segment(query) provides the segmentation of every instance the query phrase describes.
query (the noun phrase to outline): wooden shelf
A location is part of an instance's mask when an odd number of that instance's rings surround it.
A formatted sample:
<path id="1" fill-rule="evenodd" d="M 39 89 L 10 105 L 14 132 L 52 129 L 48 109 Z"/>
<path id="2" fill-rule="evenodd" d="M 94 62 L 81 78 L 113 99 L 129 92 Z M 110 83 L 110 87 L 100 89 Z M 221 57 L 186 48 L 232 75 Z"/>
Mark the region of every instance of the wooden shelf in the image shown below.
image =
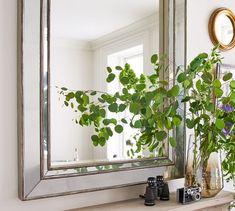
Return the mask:
<path id="1" fill-rule="evenodd" d="M 116 211 L 141 211 L 145 210 L 172 211 L 223 211 L 228 210 L 229 203 L 230 204 L 233 200 L 233 195 L 234 193 L 223 191 L 221 191 L 216 197 L 212 198 L 203 199 L 198 202 L 192 203 L 185 205 L 180 204 L 176 202 L 175 193 L 171 193 L 171 200 L 169 201 L 156 201 L 156 205 L 154 206 L 148 207 L 144 205 L 144 200 L 142 199 L 136 199 L 118 202 L 89 207 L 71 210 L 72 211 L 111 211 L 109 210 Z"/>

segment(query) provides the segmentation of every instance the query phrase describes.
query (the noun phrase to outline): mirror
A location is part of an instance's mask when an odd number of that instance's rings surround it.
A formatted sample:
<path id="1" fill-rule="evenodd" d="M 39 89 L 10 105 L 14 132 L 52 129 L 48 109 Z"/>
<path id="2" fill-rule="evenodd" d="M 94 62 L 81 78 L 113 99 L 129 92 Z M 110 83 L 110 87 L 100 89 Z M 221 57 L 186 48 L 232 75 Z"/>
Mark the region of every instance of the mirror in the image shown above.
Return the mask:
<path id="1" fill-rule="evenodd" d="M 209 31 L 211 39 L 214 45 L 218 44 L 220 45 L 220 49 L 225 51 L 231 49 L 235 46 L 235 18 L 234 14 L 231 10 L 224 8 L 220 8 L 216 10 L 215 10 L 211 16 L 210 18 L 209 25 Z"/>
<path id="2" fill-rule="evenodd" d="M 107 73 L 106 67 L 122 66 L 126 63 L 130 64 L 138 76 L 142 73 L 149 74 L 153 69 L 150 60 L 151 55 L 157 53 L 169 55 L 166 65 L 171 67 L 160 73 L 160 77 L 173 84 L 176 72 L 176 64 L 185 65 L 186 57 L 184 45 L 186 44 L 185 27 L 186 1 L 182 0 L 169 1 L 163 0 L 128 0 L 123 1 L 117 0 L 68 0 L 19 0 L 19 70 L 18 85 L 19 95 L 18 99 L 19 115 L 18 121 L 19 141 L 19 197 L 23 200 L 33 199 L 112 188 L 143 184 L 149 175 L 163 174 L 168 179 L 183 177 L 184 147 L 184 125 L 171 134 L 178 138 L 178 143 L 175 149 L 170 147 L 167 139 L 162 143 L 163 153 L 159 154 L 158 150 L 151 152 L 147 149 L 142 150 L 138 154 L 128 155 L 129 148 L 128 139 L 135 133 L 137 129 L 128 128 L 120 123 L 125 132 L 121 133 L 115 133 L 105 146 L 94 146 L 90 138 L 95 131 L 93 127 L 83 127 L 76 123 L 77 113 L 71 104 L 67 107 L 60 92 L 61 87 L 66 87 L 71 90 L 93 90 L 113 94 L 122 88 L 117 80 L 110 84 L 106 82 Z M 107 115 L 119 119 L 130 118 L 130 114 L 126 112 L 119 116 L 107 110 Z"/>
<path id="3" fill-rule="evenodd" d="M 52 167 L 74 164 L 83 165 L 102 162 L 101 163 L 138 158 L 145 158 L 156 157 L 156 151 L 152 153 L 147 149 L 135 154 L 131 154 L 131 149 L 129 139 L 140 130 L 138 129 L 127 128 L 128 124 L 120 123 L 124 130 L 121 134 L 114 133 L 104 146 L 99 146 L 95 147 L 92 143 L 91 137 L 94 133 L 94 126 L 87 127 L 81 126 L 78 122 L 81 114 L 80 110 L 76 108 L 72 109 L 65 106 L 63 96 L 59 95 L 59 89 L 56 87 L 67 87 L 68 89 L 81 91 L 90 90 L 106 93 L 114 95 L 117 91 L 121 92 L 123 87 L 116 79 L 111 85 L 106 82 L 107 73 L 106 68 L 108 66 L 115 69 L 116 66 L 122 66 L 126 63 L 130 64 L 137 76 L 153 71 L 150 62 L 150 56 L 155 53 L 159 53 L 159 0 L 142 0 L 136 1 L 133 5 L 133 0 L 123 1 L 114 1 L 104 0 L 96 1 L 90 0 L 86 1 L 82 0 L 61 0 L 51 0 L 50 37 L 50 104 L 50 111 L 49 116 L 51 124 L 50 129 L 50 145 L 51 163 Z M 117 122 L 121 122 L 122 118 L 131 119 L 132 115 L 126 111 L 117 114 L 106 110 L 108 119 L 116 118 Z M 76 101 L 72 103 L 77 106 Z M 125 3 L 125 9 L 122 8 Z"/>

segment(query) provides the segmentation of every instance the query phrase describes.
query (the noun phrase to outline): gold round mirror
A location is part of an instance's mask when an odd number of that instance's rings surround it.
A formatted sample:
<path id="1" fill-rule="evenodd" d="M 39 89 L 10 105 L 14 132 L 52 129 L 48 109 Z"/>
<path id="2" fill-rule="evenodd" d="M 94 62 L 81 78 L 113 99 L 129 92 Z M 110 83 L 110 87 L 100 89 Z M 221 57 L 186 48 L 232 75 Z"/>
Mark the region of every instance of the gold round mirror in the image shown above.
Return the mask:
<path id="1" fill-rule="evenodd" d="M 212 14 L 209 21 L 209 33 L 212 43 L 215 45 L 219 44 L 222 51 L 226 51 L 231 49 L 235 47 L 235 17 L 234 13 L 230 10 L 226 8 L 220 8 L 216 10 L 212 13 Z"/>

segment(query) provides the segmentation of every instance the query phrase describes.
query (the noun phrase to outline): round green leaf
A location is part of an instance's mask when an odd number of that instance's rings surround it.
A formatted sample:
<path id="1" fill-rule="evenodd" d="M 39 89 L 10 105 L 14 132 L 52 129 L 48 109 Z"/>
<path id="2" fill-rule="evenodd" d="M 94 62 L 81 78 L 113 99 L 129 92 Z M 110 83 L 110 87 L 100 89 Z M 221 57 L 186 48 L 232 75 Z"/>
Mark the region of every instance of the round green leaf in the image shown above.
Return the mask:
<path id="1" fill-rule="evenodd" d="M 121 133 L 123 132 L 123 127 L 120 125 L 116 125 L 115 128 L 114 128 L 116 132 L 120 134 Z"/>
<path id="2" fill-rule="evenodd" d="M 93 96 L 97 94 L 97 93 L 98 92 L 94 91 L 90 93 L 92 94 L 91 95 Z"/>
<path id="3" fill-rule="evenodd" d="M 121 121 L 122 123 L 127 124 L 128 123 L 126 119 L 122 118 Z"/>
<path id="4" fill-rule="evenodd" d="M 104 146 L 106 142 L 106 139 L 104 137 L 100 137 L 99 140 L 99 144 L 102 146 Z"/>
<path id="5" fill-rule="evenodd" d="M 156 132 L 156 137 L 158 141 L 162 141 L 167 137 L 167 133 L 164 131 L 158 131 L 160 132 Z"/>
<path id="6" fill-rule="evenodd" d="M 87 110 L 87 108 L 81 105 L 80 105 L 76 108 L 80 111 L 83 112 Z"/>
<path id="7" fill-rule="evenodd" d="M 179 126 L 181 123 L 181 119 L 178 117 L 173 117 L 173 124 L 174 122 L 175 126 Z"/>
<path id="8" fill-rule="evenodd" d="M 110 127 L 107 127 L 106 130 L 109 136 L 112 137 L 113 135 L 113 133 Z"/>
<path id="9" fill-rule="evenodd" d="M 210 84 L 212 81 L 212 74 L 208 72 L 204 72 L 201 77 L 205 83 Z"/>
<path id="10" fill-rule="evenodd" d="M 221 87 L 221 82 L 217 79 L 215 79 L 213 83 L 214 87 L 219 88 Z"/>
<path id="11" fill-rule="evenodd" d="M 178 85 L 176 85 L 172 87 L 170 91 L 170 95 L 174 97 L 177 97 L 179 95 L 180 91 L 180 89 Z"/>
<path id="12" fill-rule="evenodd" d="M 169 139 L 170 144 L 174 149 L 176 147 L 177 143 L 175 138 L 171 137 Z"/>
<path id="13" fill-rule="evenodd" d="M 115 125 L 117 124 L 117 120 L 113 118 L 109 120 L 111 121 L 110 122 Z"/>
<path id="14" fill-rule="evenodd" d="M 194 126 L 195 125 L 193 120 L 187 119 L 186 120 L 186 124 L 189 129 L 192 129 Z"/>
<path id="15" fill-rule="evenodd" d="M 73 99 L 75 96 L 76 95 L 72 92 L 71 92 L 69 93 L 68 93 L 66 97 L 70 98 L 68 99 Z"/>
<path id="16" fill-rule="evenodd" d="M 180 73 L 177 78 L 177 80 L 180 84 L 181 83 L 186 80 L 186 74 L 184 73 Z"/>
<path id="17" fill-rule="evenodd" d="M 202 80 L 198 80 L 196 83 L 196 87 L 198 91 L 201 91 L 201 86 L 202 88 L 201 81 Z"/>
<path id="18" fill-rule="evenodd" d="M 215 96 L 217 97 L 221 97 L 223 94 L 223 90 L 219 88 L 215 88 Z"/>
<path id="19" fill-rule="evenodd" d="M 124 85 L 128 84 L 129 82 L 129 81 L 128 77 L 121 77 L 120 80 L 120 82 Z"/>
<path id="20" fill-rule="evenodd" d="M 67 106 L 68 108 L 69 104 L 67 101 L 66 101 L 64 101 L 65 106 Z"/>
<path id="21" fill-rule="evenodd" d="M 106 113 L 105 109 L 100 109 L 99 112 L 100 116 L 104 118 L 106 114 Z"/>
<path id="22" fill-rule="evenodd" d="M 152 55 L 151 59 L 151 63 L 154 64 L 158 61 L 158 56 L 159 55 L 156 54 Z"/>
<path id="23" fill-rule="evenodd" d="M 235 81 L 233 79 L 230 83 L 230 88 L 235 89 Z"/>
<path id="24" fill-rule="evenodd" d="M 134 126 L 134 128 L 141 128 L 142 126 L 142 124 L 140 120 L 136 120 L 138 121 L 135 121 Z"/>
<path id="25" fill-rule="evenodd" d="M 132 113 L 136 114 L 140 111 L 141 107 L 142 106 L 138 103 L 131 103 L 130 106 L 129 111 Z"/>
<path id="26" fill-rule="evenodd" d="M 189 80 L 185 80 L 183 83 L 183 87 L 186 88 L 188 88 L 190 86 L 191 82 Z"/>
<path id="27" fill-rule="evenodd" d="M 137 86 L 136 84 L 136 89 L 139 91 L 141 91 L 145 89 L 146 87 L 146 85 L 144 84 L 138 84 Z"/>
<path id="28" fill-rule="evenodd" d="M 105 100 L 101 99 L 103 98 L 98 98 L 98 101 L 102 103 L 105 103 Z"/>
<path id="29" fill-rule="evenodd" d="M 83 95 L 82 98 L 84 106 L 85 104 L 86 106 L 89 102 L 89 97 L 87 95 Z"/>
<path id="30" fill-rule="evenodd" d="M 124 95 L 128 94 L 128 90 L 125 88 L 122 89 L 123 94 L 126 94 Z"/>
<path id="31" fill-rule="evenodd" d="M 120 104 L 119 107 L 119 111 L 122 112 L 126 109 L 127 106 L 124 104 Z"/>
<path id="32" fill-rule="evenodd" d="M 103 124 L 107 126 L 108 125 L 111 123 L 109 119 L 104 119 L 103 122 Z"/>
<path id="33" fill-rule="evenodd" d="M 116 103 L 112 103 L 111 106 L 110 104 L 108 108 L 110 112 L 117 112 L 118 110 L 118 104 Z"/>
<path id="34" fill-rule="evenodd" d="M 221 130 L 225 127 L 225 125 L 224 121 L 220 119 L 216 119 L 216 120 L 215 124 L 218 129 Z"/>
<path id="35" fill-rule="evenodd" d="M 65 87 L 62 87 L 61 90 L 65 91 L 69 90 Z"/>
<path id="36" fill-rule="evenodd" d="M 234 101 L 235 101 L 235 91 L 232 91 L 230 97 L 231 100 Z"/>
<path id="37" fill-rule="evenodd" d="M 232 73 L 228 73 L 223 76 L 223 81 L 227 81 L 231 79 L 233 75 Z"/>
<path id="38" fill-rule="evenodd" d="M 187 102 L 192 98 L 188 96 L 184 97 L 181 101 L 182 103 Z"/>
<path id="39" fill-rule="evenodd" d="M 115 69 L 118 70 L 122 70 L 124 69 L 120 66 L 116 66 Z"/>
<path id="40" fill-rule="evenodd" d="M 92 135 L 91 138 L 94 146 L 98 146 L 99 142 L 99 139 L 97 135 Z"/>
<path id="41" fill-rule="evenodd" d="M 115 78 L 115 74 L 111 73 L 110 73 L 107 78 L 106 80 L 108 83 L 112 82 Z"/>
<path id="42" fill-rule="evenodd" d="M 109 73 L 113 72 L 112 71 L 112 68 L 111 67 L 107 67 L 108 74 Z"/>

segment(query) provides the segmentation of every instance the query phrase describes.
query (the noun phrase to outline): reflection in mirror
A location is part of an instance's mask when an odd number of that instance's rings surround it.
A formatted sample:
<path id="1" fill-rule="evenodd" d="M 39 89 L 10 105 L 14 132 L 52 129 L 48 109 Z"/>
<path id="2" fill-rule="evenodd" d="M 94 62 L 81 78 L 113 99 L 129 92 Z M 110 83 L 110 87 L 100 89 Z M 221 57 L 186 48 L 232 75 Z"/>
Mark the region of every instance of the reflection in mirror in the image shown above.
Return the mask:
<path id="1" fill-rule="evenodd" d="M 125 132 L 120 134 L 114 134 L 105 146 L 101 147 L 94 147 L 91 140 L 91 136 L 94 130 L 92 127 L 83 127 L 75 123 L 76 113 L 71 109 L 67 109 L 60 97 L 57 87 L 67 87 L 72 90 L 97 90 L 107 92 L 111 94 L 121 90 L 122 88 L 118 80 L 111 84 L 105 83 L 107 75 L 106 67 L 122 66 L 128 62 L 138 77 L 142 73 L 148 74 L 152 69 L 149 59 L 152 54 L 158 53 L 159 43 L 159 0 L 137 0 L 139 1 L 128 0 L 122 1 L 118 0 L 114 1 L 104 0 L 99 1 L 87 0 L 69 0 L 51 0 L 51 18 L 50 75 L 50 120 L 52 123 L 50 129 L 50 137 L 51 145 L 50 149 L 52 166 L 71 164 L 83 164 L 104 161 L 114 161 L 140 157 L 148 158 L 157 156 L 156 152 L 150 152 L 146 149 L 131 157 L 128 153 L 130 148 L 127 141 L 138 129 L 125 128 Z M 113 113 L 107 113 L 110 118 L 114 117 L 118 119 L 125 118 L 129 118 L 131 114 L 125 113 L 116 117 Z"/>
<path id="2" fill-rule="evenodd" d="M 234 28 L 232 22 L 232 21 L 227 15 L 223 14 L 221 14 L 221 15 L 217 17 L 215 24 L 215 28 L 216 36 L 218 37 L 219 41 L 225 45 L 226 45 L 230 44 L 234 36 Z"/>
<path id="3" fill-rule="evenodd" d="M 210 17 L 208 26 L 210 38 L 213 44 L 215 45 L 219 45 L 220 50 L 225 51 L 229 50 L 235 47 L 235 14 L 230 10 L 226 8 L 218 8 L 212 13 Z"/>

